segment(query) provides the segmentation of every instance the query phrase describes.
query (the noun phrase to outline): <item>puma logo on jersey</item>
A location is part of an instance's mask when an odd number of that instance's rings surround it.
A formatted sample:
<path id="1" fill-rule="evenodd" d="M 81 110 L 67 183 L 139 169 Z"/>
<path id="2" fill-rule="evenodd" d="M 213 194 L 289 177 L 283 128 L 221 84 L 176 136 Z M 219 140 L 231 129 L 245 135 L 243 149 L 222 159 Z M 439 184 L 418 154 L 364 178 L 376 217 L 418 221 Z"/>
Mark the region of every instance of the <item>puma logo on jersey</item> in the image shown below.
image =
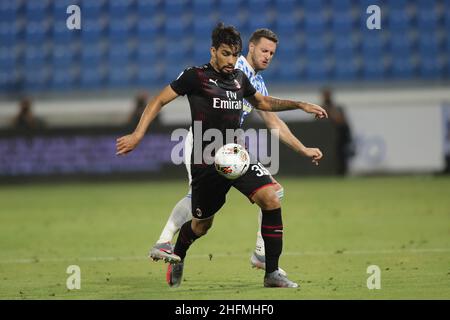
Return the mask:
<path id="1" fill-rule="evenodd" d="M 234 82 L 235 84 L 237 89 L 240 89 L 241 87 L 239 82 L 235 79 L 234 78 Z"/>
<path id="2" fill-rule="evenodd" d="M 217 82 L 218 80 L 209 79 L 209 82 L 211 82 L 215 84 L 217 86 L 218 86 Z"/>

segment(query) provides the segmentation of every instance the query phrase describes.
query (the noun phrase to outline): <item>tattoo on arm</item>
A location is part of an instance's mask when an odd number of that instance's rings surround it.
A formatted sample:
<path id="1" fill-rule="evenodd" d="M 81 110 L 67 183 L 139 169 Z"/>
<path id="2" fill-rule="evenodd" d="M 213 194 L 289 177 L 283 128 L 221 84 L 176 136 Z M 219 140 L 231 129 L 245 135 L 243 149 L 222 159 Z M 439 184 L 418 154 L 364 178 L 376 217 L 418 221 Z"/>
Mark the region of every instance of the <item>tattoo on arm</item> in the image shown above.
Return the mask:
<path id="1" fill-rule="evenodd" d="M 270 96 L 266 96 L 265 98 L 270 108 L 271 109 L 267 111 L 277 112 L 280 111 L 291 110 L 300 108 L 299 102 L 295 102 L 290 100 L 284 100 L 276 98 Z"/>

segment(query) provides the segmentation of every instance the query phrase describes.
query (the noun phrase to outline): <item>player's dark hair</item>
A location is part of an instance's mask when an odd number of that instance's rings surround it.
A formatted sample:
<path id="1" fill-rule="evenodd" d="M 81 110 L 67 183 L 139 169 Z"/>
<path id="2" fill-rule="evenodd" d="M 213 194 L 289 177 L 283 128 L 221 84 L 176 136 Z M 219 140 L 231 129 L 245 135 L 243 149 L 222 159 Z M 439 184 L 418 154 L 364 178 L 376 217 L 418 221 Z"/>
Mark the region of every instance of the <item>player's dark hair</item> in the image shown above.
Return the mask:
<path id="1" fill-rule="evenodd" d="M 238 30 L 233 26 L 226 26 L 221 22 L 217 24 L 217 25 L 212 32 L 212 46 L 217 49 L 218 49 L 221 44 L 225 44 L 235 48 L 240 52 L 242 49 L 242 42 L 240 34 Z"/>
<path id="2" fill-rule="evenodd" d="M 253 32 L 249 40 L 249 43 L 252 43 L 257 44 L 260 40 L 261 38 L 265 38 L 269 40 L 275 42 L 273 43 L 278 43 L 278 38 L 276 34 L 272 31 L 270 29 L 264 28 L 260 28 L 262 29 L 258 29 Z"/>

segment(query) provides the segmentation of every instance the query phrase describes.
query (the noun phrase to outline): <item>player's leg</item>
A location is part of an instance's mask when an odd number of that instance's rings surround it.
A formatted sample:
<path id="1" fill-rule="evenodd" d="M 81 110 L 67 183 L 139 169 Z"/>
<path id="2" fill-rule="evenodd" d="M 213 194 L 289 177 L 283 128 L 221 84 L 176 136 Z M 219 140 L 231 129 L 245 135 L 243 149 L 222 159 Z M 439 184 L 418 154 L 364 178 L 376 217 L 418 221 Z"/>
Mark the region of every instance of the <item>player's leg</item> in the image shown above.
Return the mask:
<path id="1" fill-rule="evenodd" d="M 284 275 L 279 272 L 278 269 L 279 258 L 282 252 L 283 238 L 283 227 L 281 211 L 281 204 L 273 185 L 269 185 L 263 188 L 259 188 L 251 197 L 251 200 L 255 202 L 261 209 L 262 214 L 261 229 L 261 233 L 264 240 L 265 249 L 266 265 L 264 281 L 264 286 L 269 287 L 299 287 L 296 283 L 291 281 Z"/>
<path id="2" fill-rule="evenodd" d="M 225 178 L 218 175 L 213 165 L 205 168 L 193 168 L 192 193 L 192 220 L 183 224 L 178 235 L 174 250 L 174 254 L 178 256 L 180 260 L 180 266 L 169 266 L 167 274 L 167 280 L 169 285 L 173 287 L 179 286 L 181 282 L 184 265 L 184 261 L 187 251 L 195 240 L 206 234 L 209 229 L 212 225 L 214 214 L 222 207 L 225 202 L 225 198 L 226 194 L 231 187 L 231 183 Z"/>
<path id="3" fill-rule="evenodd" d="M 192 219 L 191 208 L 191 192 L 189 189 L 189 193 L 175 205 L 157 242 L 152 248 L 150 252 L 150 257 L 155 261 L 162 259 L 168 262 L 174 262 L 179 261 L 179 258 L 173 254 L 173 246 L 171 242 L 176 233 L 179 231 L 183 224 Z"/>
<path id="4" fill-rule="evenodd" d="M 298 287 L 298 285 L 290 280 L 278 270 L 278 264 L 282 249 L 282 245 L 283 227 L 281 215 L 281 204 L 276 192 L 274 185 L 269 172 L 259 163 L 252 164 L 246 174 L 236 180 L 232 185 L 249 198 L 251 202 L 257 203 L 260 208 L 262 213 L 261 226 L 261 235 L 264 241 L 265 255 L 265 267 L 264 286 L 269 287 Z"/>
<path id="5" fill-rule="evenodd" d="M 192 217 L 191 211 L 191 198 L 192 192 L 190 187 L 192 178 L 191 175 L 191 166 L 190 166 L 193 143 L 192 129 L 190 129 L 185 139 L 184 148 L 184 160 L 189 180 L 189 193 L 175 205 L 157 242 L 150 251 L 150 257 L 155 261 L 162 259 L 168 262 L 175 262 L 179 261 L 179 258 L 173 254 L 173 249 L 172 240 L 177 232 L 178 232 L 185 222 L 189 221 Z"/>
<path id="6" fill-rule="evenodd" d="M 173 263 L 169 264 L 166 275 L 166 280 L 170 287 L 178 287 L 181 283 L 183 274 L 184 264 L 184 260 L 187 251 L 193 242 L 197 239 L 206 234 L 212 225 L 214 216 L 212 216 L 206 219 L 198 219 L 193 217 L 181 227 L 179 235 L 175 245 L 174 252 L 180 259 L 178 263 Z"/>
<path id="7" fill-rule="evenodd" d="M 265 270 L 265 253 L 264 240 L 261 234 L 261 229 L 262 213 L 261 209 L 258 209 L 258 228 L 256 242 L 255 251 L 251 254 L 250 260 L 252 267 Z M 283 187 L 272 177 L 271 177 L 274 184 L 274 189 L 275 187 L 276 194 L 280 201 L 283 197 L 284 193 Z M 288 274 L 279 266 L 279 272 L 286 276 Z"/>

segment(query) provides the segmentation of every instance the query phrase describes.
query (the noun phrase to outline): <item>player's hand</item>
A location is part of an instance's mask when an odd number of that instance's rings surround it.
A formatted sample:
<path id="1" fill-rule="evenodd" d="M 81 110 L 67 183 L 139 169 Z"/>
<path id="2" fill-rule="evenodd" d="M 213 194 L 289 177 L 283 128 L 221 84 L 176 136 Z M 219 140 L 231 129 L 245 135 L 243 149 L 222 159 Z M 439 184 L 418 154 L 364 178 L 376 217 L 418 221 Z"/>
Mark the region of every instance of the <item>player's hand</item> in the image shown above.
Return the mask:
<path id="1" fill-rule="evenodd" d="M 312 159 L 312 163 L 316 165 L 316 166 L 319 165 L 319 161 L 322 159 L 323 155 L 319 148 L 306 148 L 303 150 L 303 154 L 307 157 L 311 158 Z"/>
<path id="2" fill-rule="evenodd" d="M 315 114 L 315 118 L 318 119 L 328 118 L 328 115 L 326 111 L 321 106 L 311 103 L 304 103 L 303 109 L 305 112 Z"/>
<path id="3" fill-rule="evenodd" d="M 141 139 L 134 133 L 118 138 L 116 141 L 116 155 L 123 155 L 131 151 L 136 148 L 136 147 L 139 143 Z"/>

